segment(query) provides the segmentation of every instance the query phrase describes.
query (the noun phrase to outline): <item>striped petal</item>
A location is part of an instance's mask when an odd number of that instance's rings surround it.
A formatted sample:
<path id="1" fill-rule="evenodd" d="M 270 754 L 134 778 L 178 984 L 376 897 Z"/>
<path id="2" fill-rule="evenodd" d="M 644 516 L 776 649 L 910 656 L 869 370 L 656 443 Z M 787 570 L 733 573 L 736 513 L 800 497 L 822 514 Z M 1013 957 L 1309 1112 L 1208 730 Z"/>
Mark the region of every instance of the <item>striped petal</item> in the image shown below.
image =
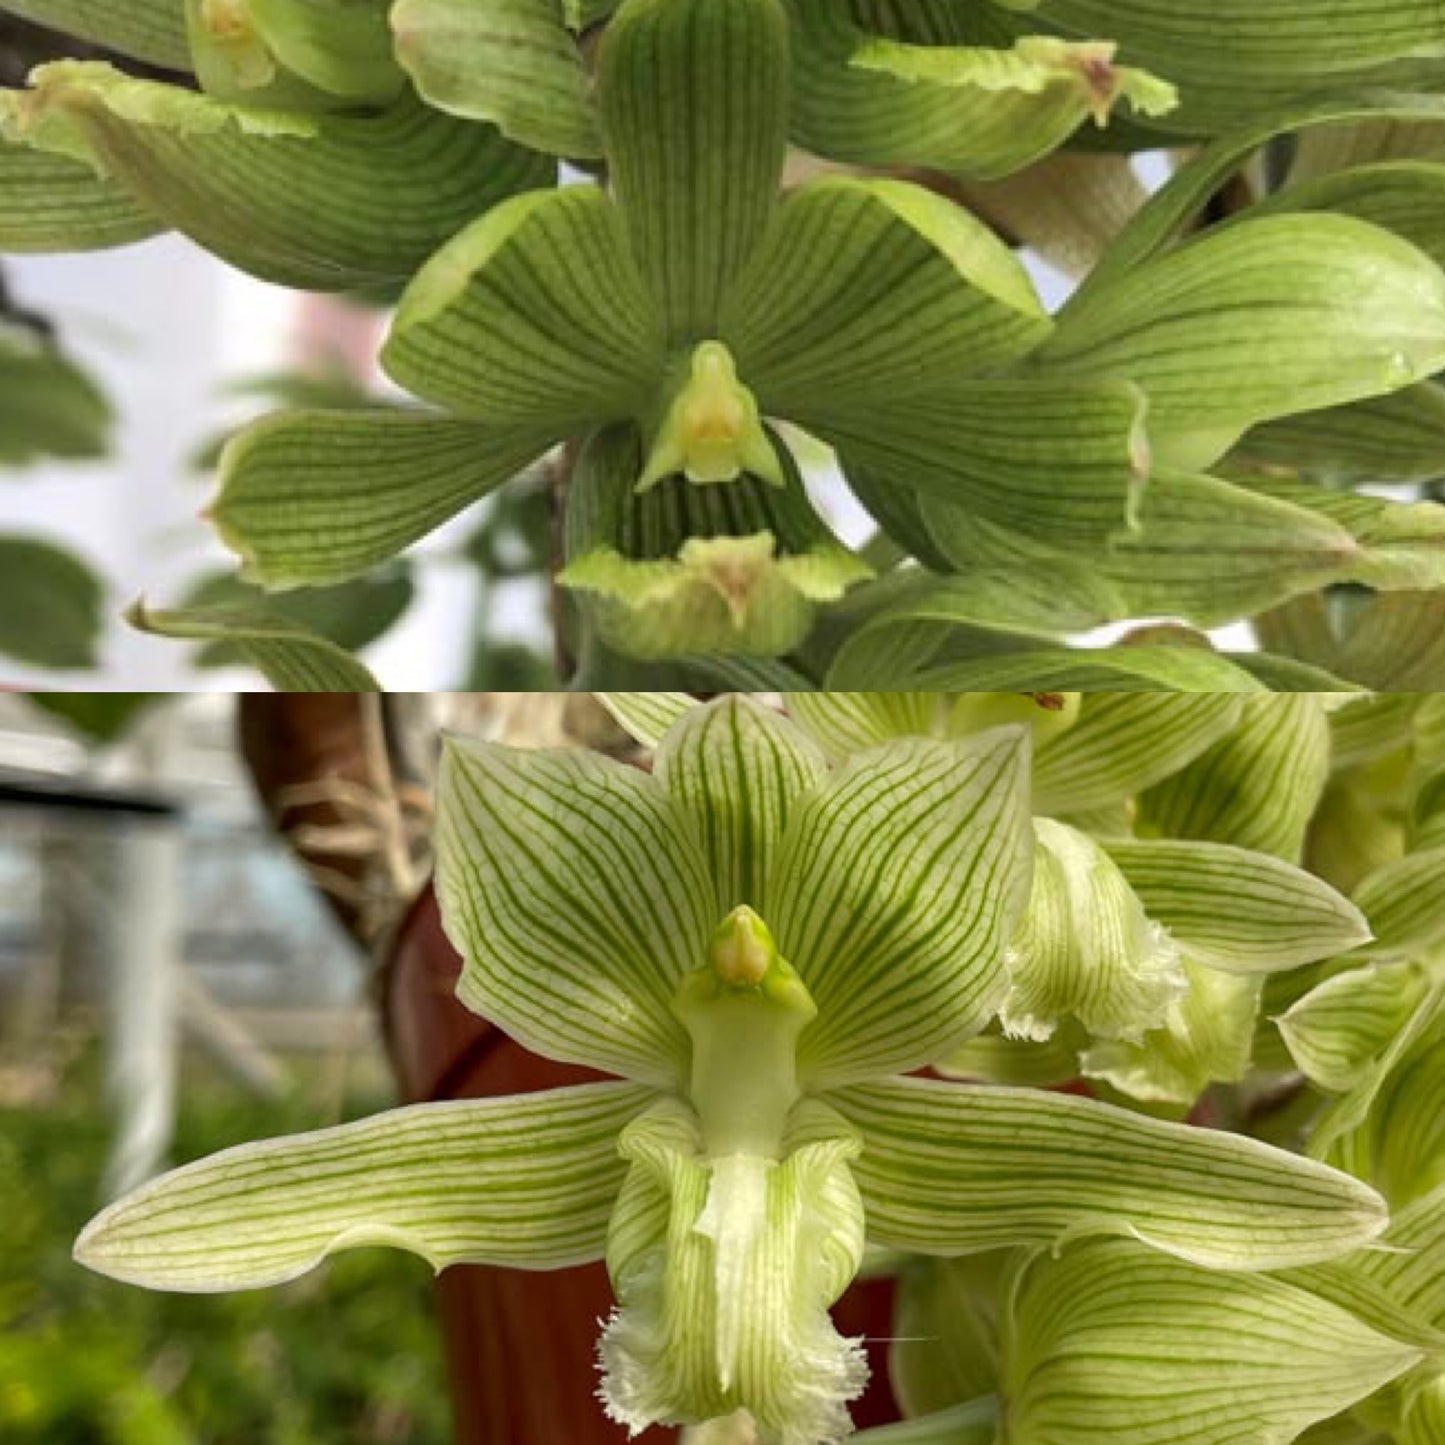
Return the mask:
<path id="1" fill-rule="evenodd" d="M 810 184 L 784 200 L 760 249 L 726 305 L 721 332 L 767 411 L 786 416 L 794 405 L 846 406 L 853 401 L 887 404 L 900 394 L 997 369 L 1029 352 L 1052 328 L 1021 263 L 988 227 L 951 201 L 921 187 L 897 181 L 836 177 Z"/>
<path id="2" fill-rule="evenodd" d="M 1397 1209 L 1445 1184 L 1445 981 L 1432 978 L 1430 990 L 1409 1021 L 1351 1091 L 1332 1103 L 1316 1122 L 1310 1138 L 1309 1152 L 1374 1183 Z"/>
<path id="3" fill-rule="evenodd" d="M 1189 1108 L 1211 1084 L 1242 1082 L 1250 1066 L 1262 989 L 1260 978 L 1229 974 L 1199 965 L 1185 955 L 1184 970 L 1189 985 L 1186 994 L 1167 1009 L 1163 1027 L 1146 1033 L 1141 1040 L 1098 1039 L 1081 1055 L 1081 1071 L 1085 1077 L 1101 1079 L 1131 1097 L 1149 1103 Z"/>
<path id="4" fill-rule="evenodd" d="M 1245 1137 L 1158 1121 L 1085 1099 L 1034 1091 L 899 1078 L 832 1090 L 827 1100 L 862 1133 L 865 1150 L 853 1167 L 868 1210 L 869 1238 L 880 1244 L 928 1254 L 953 1255 L 1015 1245 L 1052 1244 L 1083 1233 L 1126 1234 L 1179 1258 L 1217 1269 L 1268 1270 L 1327 1259 L 1370 1241 L 1386 1226 L 1386 1208 L 1376 1192 L 1341 1173 Z"/>
<path id="5" fill-rule="evenodd" d="M 484 6 L 472 0 L 398 0 L 389 13 L 399 60 L 429 104 L 458 116 L 495 123 L 504 133 L 520 143 L 545 152 L 574 157 L 597 157 L 601 152 L 596 118 L 578 42 L 568 29 L 558 0 L 491 0 Z"/>
<path id="6" fill-rule="evenodd" d="M 1371 937 L 1365 914 L 1327 884 L 1305 871 L 1267 854 L 1208 842 L 1170 840 L 1109 841 L 1104 844 L 1151 916 L 1166 927 L 1193 960 L 1232 973 L 1269 973 L 1290 969 L 1346 952 Z"/>
<path id="7" fill-rule="evenodd" d="M 394 286 L 406 280 L 433 251 L 486 207 L 521 190 L 550 183 L 552 163 L 514 146 L 488 127 L 454 120 L 406 98 L 381 115 L 306 116 L 232 106 L 172 85 L 129 78 L 106 64 L 60 61 L 34 72 L 35 91 L 23 96 L 24 134 L 43 142 L 47 127 L 83 137 L 98 167 L 162 221 L 243 270 L 283 285 L 326 291 Z"/>
<path id="8" fill-rule="evenodd" d="M 1173 108 L 1173 88 L 1137 70 L 1113 65 L 1114 46 L 1095 42 L 1069 43 L 1054 37 L 1024 37 L 1009 49 L 951 44 L 909 44 L 872 34 L 853 20 L 858 8 L 822 0 L 795 0 L 795 132 L 799 141 L 820 154 L 867 165 L 913 164 L 981 178 L 1006 175 L 1053 151 L 1092 116 L 1101 125 L 1117 101 L 1126 96 L 1136 109 L 1155 114 Z M 985 25 L 994 7 L 982 7 Z M 899 11 L 911 20 L 915 6 Z"/>
<path id="9" fill-rule="evenodd" d="M 523 195 L 494 208 L 438 251 L 408 287 L 382 356 L 390 377 L 417 395 L 459 413 L 499 423 L 563 423 L 570 426 L 634 414 L 651 404 L 663 378 L 660 320 L 627 250 L 621 222 L 612 202 L 596 187 L 574 187 Z"/>
<path id="10" fill-rule="evenodd" d="M 1056 332 L 1034 358 L 1042 375 L 1131 380 L 1148 393 L 1150 438 L 1160 459 L 1185 470 L 1204 469 L 1235 444 L 1248 427 L 1273 418 L 1391 392 L 1423 379 L 1445 365 L 1445 275 L 1414 246 L 1377 227 L 1343 215 L 1269 216 L 1214 232 L 1089 293 L 1061 314 Z"/>
<path id="11" fill-rule="evenodd" d="M 186 0 L 6 0 L 5 11 L 77 38 L 157 66 L 184 72 L 190 68 L 191 60 L 186 17 Z"/>
<path id="12" fill-rule="evenodd" d="M 1388 1293 L 1400 1306 L 1437 1328 L 1445 1328 L 1445 1182 L 1395 1213 L 1383 1242 L 1393 1247 L 1388 1250 L 1372 1250 L 1348 1261 L 1349 1265 Z"/>
<path id="13" fill-rule="evenodd" d="M 1141 796 L 1141 834 L 1213 841 L 1273 854 L 1288 862 L 1298 862 L 1303 850 L 1305 831 L 1319 803 L 1329 771 L 1329 723 L 1318 695 L 1247 697 L 1240 725 L 1186 767 Z"/>
<path id="14" fill-rule="evenodd" d="M 1244 1441 L 1291 1441 L 1310 1424 L 1333 1415 L 1367 1396 L 1415 1363 L 1419 1352 L 1374 1331 L 1343 1309 L 1291 1284 L 1261 1275 L 1224 1275 L 1149 1251 L 1131 1240 L 1092 1240 L 1055 1255 L 1038 1254 L 1024 1267 L 1013 1291 L 1003 1332 L 1001 1393 L 1006 1402 L 998 1445 L 1027 1445 L 1047 1439 L 1085 1445 L 1237 1445 Z"/>
<path id="15" fill-rule="evenodd" d="M 290 617 L 260 609 L 215 606 L 155 611 L 139 600 L 126 612 L 126 620 L 139 631 L 174 639 L 225 644 L 263 675 L 280 692 L 376 692 L 382 689 L 363 663 L 335 643 Z"/>
<path id="16" fill-rule="evenodd" d="M 723 912 L 748 903 L 765 918 L 771 916 L 775 900 L 767 894 L 788 816 L 806 793 L 824 778 L 828 767 L 821 751 L 794 723 L 743 695 L 733 694 L 685 714 L 664 736 L 654 756 L 654 774 L 701 839 L 710 876 L 716 881 Z"/>
<path id="17" fill-rule="evenodd" d="M 636 741 L 646 747 L 655 748 L 672 726 L 699 704 L 690 694 L 677 692 L 601 692 L 594 694 L 620 726 Z"/>
<path id="18" fill-rule="evenodd" d="M 1344 1093 L 1359 1085 L 1393 1040 L 1404 1030 L 1426 996 L 1428 985 L 1423 969 L 1407 966 L 1371 966 L 1349 970 L 1327 978 L 1295 1002 L 1276 1022 L 1294 1063 L 1309 1080 L 1324 1091 Z"/>
<path id="19" fill-rule="evenodd" d="M 1441 884 L 1445 877 L 1445 845 L 1412 852 L 1369 873 L 1355 890 L 1354 899 L 1370 921 L 1375 938 L 1367 947 L 1371 955 L 1397 960 L 1422 954 L 1445 940 L 1445 922 L 1439 902 Z"/>
<path id="20" fill-rule="evenodd" d="M 818 400 L 791 409 L 788 417 L 837 448 L 845 475 L 857 465 L 881 481 L 908 492 L 936 496 L 1020 534 L 1074 548 L 1100 543 L 1128 528 L 1149 468 L 1143 393 L 1128 383 L 1005 379 L 956 382 L 940 394 L 900 395 L 885 404 Z"/>
<path id="21" fill-rule="evenodd" d="M 529 751 L 452 739 L 445 751 L 438 787 L 437 888 L 447 933 L 465 960 L 457 996 L 538 1053 L 666 1086 L 677 1084 L 690 1055 L 687 1036 L 671 1007 L 679 978 L 706 961 L 708 943 L 724 913 L 694 830 L 655 778 L 587 751 Z"/>
<path id="22" fill-rule="evenodd" d="M 77 252 L 120 246 L 158 234 L 165 227 L 114 182 L 100 177 L 90 165 L 68 156 L 52 154 L 0 139 L 0 249 L 7 253 Z M 7 131 L 3 100 L 0 96 L 0 138 Z"/>
<path id="23" fill-rule="evenodd" d="M 1135 1038 L 1161 1023 L 1167 1008 L 1188 990 L 1176 943 L 1147 913 L 1110 855 L 1088 834 L 1046 818 L 1035 822 L 1036 845 L 1033 884 L 1027 912 L 1009 947 L 1010 989 L 999 1011 L 1007 1035 L 1039 1042 L 1049 1040 L 1063 1019 L 1073 1017 L 1095 1036 Z"/>
<path id="24" fill-rule="evenodd" d="M 982 1028 L 997 1007 L 1007 983 L 1004 950 L 1026 902 L 1033 849 L 1027 802 L 1027 740 L 1024 731 L 1009 727 L 957 743 L 904 739 L 846 760 L 824 787 L 811 794 L 790 818 L 771 885 L 773 928 L 784 956 L 794 964 L 818 1006 L 818 1018 L 799 1041 L 801 1073 L 819 1084 L 919 1067 Z"/>
<path id="25" fill-rule="evenodd" d="M 792 694 L 787 697 L 788 712 L 821 744 L 831 757 L 837 758 L 898 737 L 924 737 L 936 735 L 945 698 L 935 693 L 825 691 Z"/>
<path id="26" fill-rule="evenodd" d="M 78 1261 L 113 1278 L 158 1289 L 201 1292 L 261 1287 L 294 1279 L 341 1249 L 383 1244 L 419 1253 L 438 1270 L 457 1262 L 481 1262 L 527 1268 L 559 1268 L 599 1258 L 625 1168 L 617 1154 L 618 1133 L 648 1104 L 649 1090 L 634 1085 L 594 1084 L 521 1096 L 410 1106 L 332 1129 L 238 1146 L 166 1174 L 112 1204 L 89 1224 L 75 1246 Z"/>
<path id="27" fill-rule="evenodd" d="M 1158 783 L 1187 765 L 1235 727 L 1243 714 L 1243 699 L 1230 694 L 1103 693 L 1085 695 L 1075 726 L 1038 744 L 1033 771 L 1035 810 L 1056 815 L 1107 807 Z"/>
<path id="28" fill-rule="evenodd" d="M 757 246 L 775 203 L 786 147 L 789 96 L 787 19 L 778 0 L 627 0 L 604 33 L 598 64 L 598 85 L 604 141 L 613 189 L 624 215 L 637 264 L 659 295 L 669 342 L 699 341 L 716 334 L 723 298 Z"/>

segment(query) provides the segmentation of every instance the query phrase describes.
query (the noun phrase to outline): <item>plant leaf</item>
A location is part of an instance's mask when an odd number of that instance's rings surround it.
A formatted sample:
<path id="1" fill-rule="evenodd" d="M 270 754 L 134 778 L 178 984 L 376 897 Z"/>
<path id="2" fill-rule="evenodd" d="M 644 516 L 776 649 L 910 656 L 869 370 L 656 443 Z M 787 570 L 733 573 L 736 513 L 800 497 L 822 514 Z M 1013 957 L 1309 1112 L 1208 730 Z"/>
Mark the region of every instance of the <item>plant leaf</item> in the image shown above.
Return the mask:
<path id="1" fill-rule="evenodd" d="M 864 1136 L 864 1151 L 853 1167 L 868 1210 L 869 1236 L 876 1243 L 928 1254 L 951 1255 L 1025 1244 L 1047 1245 L 1087 1233 L 1127 1234 L 1171 1255 L 1217 1269 L 1269 1270 L 1326 1259 L 1368 1242 L 1386 1226 L 1386 1211 L 1374 1191 L 1343 1174 L 1248 1138 L 1154 1120 L 1090 1100 L 1043 1092 L 911 1078 L 837 1088 L 828 1099 Z"/>
<path id="2" fill-rule="evenodd" d="M 225 607 L 153 610 L 140 600 L 126 612 L 126 620 L 138 630 L 160 636 L 205 643 L 220 642 L 235 650 L 280 692 L 376 692 L 382 689 L 363 664 L 332 642 L 291 619 L 262 610 Z"/>
<path id="3" fill-rule="evenodd" d="M 517 1096 L 412 1105 L 330 1129 L 237 1146 L 154 1179 L 110 1206 L 89 1224 L 74 1247 L 77 1261 L 110 1277 L 154 1288 L 191 1292 L 254 1288 L 295 1279 L 338 1250 L 380 1244 L 409 1249 L 439 1269 L 460 1262 L 557 1269 L 599 1258 L 624 1169 L 615 1145 L 622 1127 L 645 1107 L 650 1091 L 630 1084 L 591 1084 Z"/>
<path id="4" fill-rule="evenodd" d="M 439 251 L 408 286 L 382 357 L 388 373 L 410 391 L 450 410 L 500 424 L 547 425 L 566 429 L 639 413 L 651 405 L 663 381 L 662 321 L 631 259 L 617 208 L 596 186 L 523 194 L 490 210 Z"/>
<path id="5" fill-rule="evenodd" d="M 92 380 L 51 342 L 0 322 L 0 465 L 18 466 L 49 458 L 78 461 L 102 458 L 109 449 L 114 418 L 109 402 Z"/>
<path id="6" fill-rule="evenodd" d="M 465 960 L 457 997 L 536 1052 L 669 1087 L 676 1084 L 690 1054 L 687 1035 L 670 1007 L 681 975 L 706 963 L 709 941 L 724 912 L 691 824 L 654 777 L 585 751 L 531 751 L 453 739 L 446 746 L 438 787 L 437 890 L 448 935 Z"/>
<path id="7" fill-rule="evenodd" d="M 557 440 L 555 433 L 540 428 L 496 427 L 420 413 L 376 410 L 280 412 L 262 419 L 236 436 L 223 450 L 220 492 L 209 512 L 225 543 L 243 559 L 243 575 L 269 587 L 317 586 L 344 581 L 393 556 L 444 521 L 513 477 Z"/>
<path id="8" fill-rule="evenodd" d="M 79 669 L 97 666 L 97 648 L 103 628 L 104 586 L 88 565 L 78 557 L 49 543 L 30 537 L 0 536 L 0 654 L 36 667 L 59 669 Z"/>
<path id="9" fill-rule="evenodd" d="M 789 818 L 774 879 L 771 923 L 782 954 L 796 966 L 818 1007 L 818 1017 L 799 1041 L 799 1073 L 818 1084 L 919 1067 L 981 1029 L 996 1009 L 1007 983 L 1003 950 L 1027 901 L 1032 852 L 1027 799 L 1027 735 L 1013 728 L 992 730 L 958 744 L 906 738 L 849 758 Z"/>

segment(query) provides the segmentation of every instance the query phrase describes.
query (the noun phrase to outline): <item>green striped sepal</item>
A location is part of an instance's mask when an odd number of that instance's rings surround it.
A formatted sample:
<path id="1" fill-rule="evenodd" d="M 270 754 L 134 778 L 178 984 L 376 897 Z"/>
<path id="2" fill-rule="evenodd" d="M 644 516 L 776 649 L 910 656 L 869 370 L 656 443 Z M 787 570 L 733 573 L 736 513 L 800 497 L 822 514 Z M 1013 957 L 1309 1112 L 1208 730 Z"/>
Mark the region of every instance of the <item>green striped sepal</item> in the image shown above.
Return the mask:
<path id="1" fill-rule="evenodd" d="M 296 620 L 270 610 L 229 606 L 201 606 L 170 610 L 155 610 L 138 600 L 126 613 L 126 620 L 139 631 L 179 640 L 224 644 L 260 673 L 280 692 L 377 692 L 381 688 L 366 667 L 342 647 Z"/>
<path id="2" fill-rule="evenodd" d="M 0 109 L 0 251 L 19 254 L 58 251 L 89 251 L 124 245 L 157 234 L 165 227 L 115 182 L 101 178 L 87 162 L 64 155 L 46 153 L 5 139 L 8 129 L 4 113 Z"/>
<path id="3" fill-rule="evenodd" d="M 220 462 L 220 491 L 207 512 L 223 540 L 241 558 L 243 576 L 269 588 L 330 585 L 357 576 L 384 561 L 521 472 L 559 439 L 547 426 L 496 426 L 427 412 L 379 410 L 280 411 L 244 429 L 226 445 Z"/>
<path id="4" fill-rule="evenodd" d="M 6 0 L 5 11 L 71 36 L 147 63 L 179 72 L 189 71 L 191 63 L 185 0 Z"/>
<path id="5" fill-rule="evenodd" d="M 1029 18 L 1057 25 L 1070 34 L 1107 35 L 1121 43 L 1133 63 L 1159 72 L 1177 85 L 1181 104 L 1161 121 L 1169 130 L 1197 136 L 1243 131 L 1254 122 L 1271 121 L 1291 106 L 1325 93 L 1361 94 L 1371 89 L 1427 90 L 1445 42 L 1440 12 L 1430 0 L 1342 0 L 1325 11 L 1309 0 L 1278 0 L 1270 6 L 1265 24 L 1255 0 L 1217 0 L 1207 9 L 1188 12 L 1142 0 L 1039 0 Z"/>
<path id="6" fill-rule="evenodd" d="M 426 1258 L 437 1270 L 456 1262 L 484 1262 L 531 1268 L 555 1268 L 599 1258 L 624 1167 L 616 1152 L 617 1133 L 646 1105 L 647 1091 L 634 1085 L 604 1083 L 518 1097 L 416 1105 L 336 1128 L 230 1149 L 143 1186 L 93 1219 L 76 1243 L 77 1259 L 115 1278 L 169 1290 L 212 1291 L 276 1284 L 295 1278 L 337 1251 L 375 1243 L 405 1248 Z"/>
<path id="7" fill-rule="evenodd" d="M 1436 963 L 1432 969 L 1429 985 L 1403 1026 L 1361 1069 L 1348 1091 L 1332 1099 L 1313 1123 L 1309 1141 L 1310 1153 L 1373 1183 L 1396 1209 L 1409 1204 L 1445 1184 L 1445 1002 L 1445 986 Z"/>
<path id="8" fill-rule="evenodd" d="M 0 93 L 0 122 L 9 141 L 83 160 L 160 223 L 183 232 L 217 255 L 263 279 L 312 290 L 396 289 L 435 249 L 489 204 L 551 180 L 553 164 L 510 143 L 491 128 L 454 120 L 405 97 L 375 114 L 316 115 L 231 104 L 172 85 L 133 79 L 103 63 L 64 61 L 41 67 L 33 74 L 31 91 Z"/>

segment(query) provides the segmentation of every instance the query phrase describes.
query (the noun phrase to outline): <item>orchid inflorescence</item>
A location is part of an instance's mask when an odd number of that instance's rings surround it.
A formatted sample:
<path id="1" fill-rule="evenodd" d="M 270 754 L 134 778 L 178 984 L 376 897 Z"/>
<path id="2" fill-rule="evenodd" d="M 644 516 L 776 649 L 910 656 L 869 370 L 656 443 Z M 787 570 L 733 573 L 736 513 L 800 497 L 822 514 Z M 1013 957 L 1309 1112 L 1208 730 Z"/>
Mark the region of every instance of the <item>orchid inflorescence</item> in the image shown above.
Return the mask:
<path id="1" fill-rule="evenodd" d="M 557 624 L 588 685 L 1249 690 L 1437 686 L 1445 661 L 1408 639 L 1445 630 L 1445 512 L 1430 490 L 1444 473 L 1445 263 L 1441 9 L 1423 0 L 1280 0 L 1191 7 L 1145 0 L 66 0 L 5 0 L 0 9 L 50 25 L 116 57 L 54 61 L 0 97 L 0 251 L 95 250 L 176 229 L 231 264 L 276 284 L 397 304 L 380 362 L 417 403 L 284 410 L 248 426 L 226 450 L 210 519 L 250 580 L 270 590 L 335 587 L 368 574 L 544 459 L 555 469 Z M 136 625 L 169 634 L 232 639 L 283 686 L 364 686 L 365 671 L 285 619 L 202 607 L 132 611 Z M 1222 653 L 1202 630 L 1243 618 L 1267 652 Z M 1181 159 L 1151 198 L 1129 158 L 1166 150 Z M 1103 624 L 1163 620 L 1119 645 L 1067 646 Z M 865 513 L 874 535 L 841 541 L 838 478 Z M 1051 314 L 1036 286 L 1040 258 L 1077 286 Z M 832 503 L 813 483 L 833 469 Z"/>
<path id="2" fill-rule="evenodd" d="M 901 1279 L 894 1385 L 913 1422 L 878 1432 L 884 1440 L 1077 1445 L 1281 1445 L 1330 1420 L 1328 1437 L 1427 1445 L 1440 1421 L 1445 1159 L 1441 1122 L 1445 925 L 1417 900 L 1420 877 L 1439 866 L 1443 713 L 1433 698 L 798 694 L 779 709 L 733 694 L 703 705 L 682 694 L 607 694 L 606 703 L 653 755 L 650 772 L 587 751 L 450 740 L 438 789 L 437 888 L 448 933 L 464 960 L 457 995 L 529 1049 L 612 1077 L 535 1094 L 411 1106 L 315 1134 L 245 1145 L 163 1176 L 103 1211 L 76 1245 L 80 1260 L 119 1279 L 180 1291 L 242 1288 L 291 1280 L 336 1250 L 380 1242 L 416 1251 L 439 1268 L 463 1261 L 552 1270 L 604 1257 L 618 1303 L 599 1338 L 602 1407 L 631 1429 L 741 1415 L 769 1445 L 841 1441 L 867 1373 L 859 1342 L 838 1335 L 828 1310 L 871 1257 Z"/>

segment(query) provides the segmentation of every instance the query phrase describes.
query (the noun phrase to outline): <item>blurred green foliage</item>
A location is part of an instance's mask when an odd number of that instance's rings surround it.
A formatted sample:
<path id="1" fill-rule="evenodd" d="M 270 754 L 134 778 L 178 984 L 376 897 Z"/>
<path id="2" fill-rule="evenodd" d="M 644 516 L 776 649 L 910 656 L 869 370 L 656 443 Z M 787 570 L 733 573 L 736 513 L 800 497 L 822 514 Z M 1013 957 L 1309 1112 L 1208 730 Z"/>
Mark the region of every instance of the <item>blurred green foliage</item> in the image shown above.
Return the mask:
<path id="1" fill-rule="evenodd" d="M 71 1241 L 94 1209 L 109 1130 L 89 1068 L 72 1071 L 57 1103 L 39 1108 L 0 1108 L 0 1441 L 16 1445 L 443 1445 L 450 1437 L 448 1399 L 428 1268 L 393 1251 L 361 1250 L 289 1288 L 213 1298 L 151 1294 L 95 1277 L 70 1261 Z M 178 1163 L 240 1141 L 330 1123 L 301 1095 L 276 1105 L 238 1097 L 211 1082 L 184 1091 L 174 1158 Z M 347 1113 L 368 1113 L 386 1101 L 356 1098 Z"/>

